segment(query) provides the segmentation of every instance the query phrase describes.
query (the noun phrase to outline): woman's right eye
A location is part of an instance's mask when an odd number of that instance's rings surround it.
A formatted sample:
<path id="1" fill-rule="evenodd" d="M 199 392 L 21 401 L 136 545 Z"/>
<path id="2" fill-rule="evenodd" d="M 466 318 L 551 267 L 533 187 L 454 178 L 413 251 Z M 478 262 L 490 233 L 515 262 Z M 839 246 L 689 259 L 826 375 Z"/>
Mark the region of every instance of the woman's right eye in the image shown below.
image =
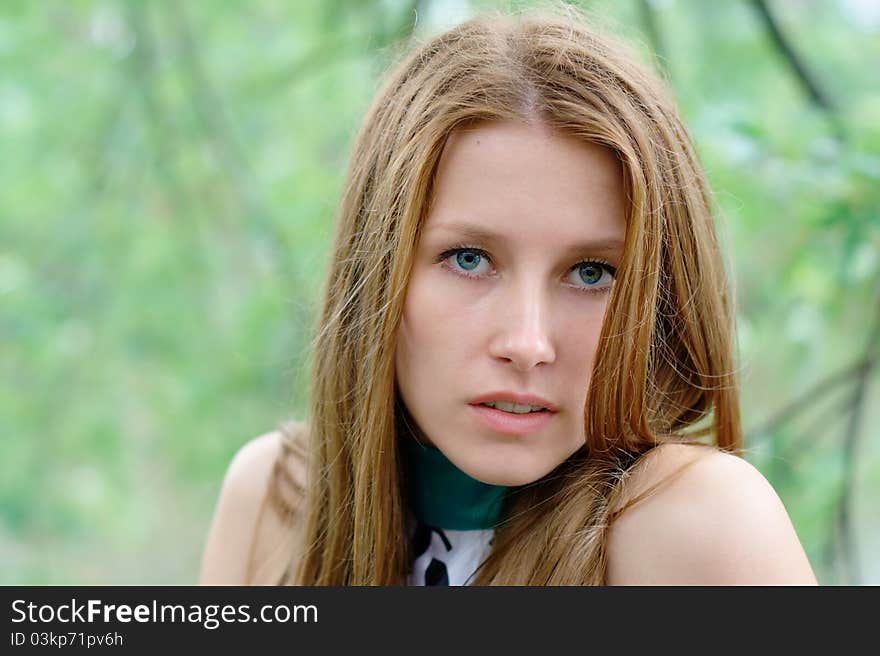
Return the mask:
<path id="1" fill-rule="evenodd" d="M 489 262 L 490 260 L 487 253 L 481 249 L 463 246 L 447 250 L 438 257 L 438 261 L 444 264 L 445 267 L 450 269 L 456 274 L 471 278 L 483 277 L 469 272 L 475 271 L 483 261 Z"/>

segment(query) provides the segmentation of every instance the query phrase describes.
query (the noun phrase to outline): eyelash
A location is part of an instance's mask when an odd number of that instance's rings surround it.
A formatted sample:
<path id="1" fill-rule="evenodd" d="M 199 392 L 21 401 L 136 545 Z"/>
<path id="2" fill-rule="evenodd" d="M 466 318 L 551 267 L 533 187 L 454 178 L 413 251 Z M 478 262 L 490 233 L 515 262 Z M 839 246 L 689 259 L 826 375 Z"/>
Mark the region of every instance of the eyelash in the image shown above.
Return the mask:
<path id="1" fill-rule="evenodd" d="M 491 261 L 491 259 L 486 251 L 480 248 L 466 244 L 458 244 L 439 255 L 436 261 L 439 263 L 443 263 L 450 257 L 462 251 L 467 251 L 475 253 Z M 570 269 L 574 269 L 584 264 L 598 264 L 614 278 L 616 277 L 617 269 L 604 260 L 600 259 L 581 260 Z M 599 288 L 583 287 L 571 285 L 578 291 L 590 294 L 603 294 L 611 291 L 611 286 L 607 286 Z M 455 274 L 466 278 L 475 279 L 479 279 L 482 277 L 465 273 L 448 265 L 443 266 Z"/>

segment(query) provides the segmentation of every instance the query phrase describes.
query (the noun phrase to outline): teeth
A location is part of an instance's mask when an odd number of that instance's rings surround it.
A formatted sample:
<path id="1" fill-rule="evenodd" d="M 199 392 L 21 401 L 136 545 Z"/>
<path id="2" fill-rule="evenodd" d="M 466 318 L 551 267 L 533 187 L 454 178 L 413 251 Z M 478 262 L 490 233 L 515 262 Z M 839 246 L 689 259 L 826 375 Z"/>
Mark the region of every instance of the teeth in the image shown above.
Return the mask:
<path id="1" fill-rule="evenodd" d="M 500 401 L 495 401 L 493 402 L 485 402 L 484 405 L 508 412 L 519 414 L 522 414 L 544 410 L 545 408 L 538 406 L 524 405 Z"/>

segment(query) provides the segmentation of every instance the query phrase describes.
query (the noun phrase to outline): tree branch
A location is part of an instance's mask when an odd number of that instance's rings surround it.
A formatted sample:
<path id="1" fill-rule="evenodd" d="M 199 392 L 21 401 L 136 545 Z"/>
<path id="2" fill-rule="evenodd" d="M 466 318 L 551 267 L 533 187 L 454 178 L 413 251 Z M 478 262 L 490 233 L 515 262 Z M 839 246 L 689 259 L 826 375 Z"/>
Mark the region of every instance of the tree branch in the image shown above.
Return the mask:
<path id="1" fill-rule="evenodd" d="M 179 204 L 181 212 L 189 215 L 191 208 L 191 199 L 184 183 L 177 174 L 172 151 L 173 139 L 169 138 L 168 132 L 161 102 L 154 90 L 153 80 L 155 53 L 153 36 L 142 7 L 136 3 L 127 5 L 128 19 L 136 39 L 133 55 L 130 59 L 135 79 L 139 80 L 138 89 L 151 132 L 155 135 L 156 147 L 154 154 L 154 169 L 156 174 Z"/>
<path id="2" fill-rule="evenodd" d="M 864 401 L 869 379 L 876 364 L 876 356 L 880 348 L 880 283 L 875 291 L 875 312 L 865 349 L 864 364 L 857 373 L 856 388 L 850 412 L 848 425 L 843 437 L 843 464 L 842 487 L 839 505 L 837 526 L 839 531 L 848 582 L 852 585 L 858 584 L 861 578 L 854 526 L 851 517 L 851 510 L 855 485 L 855 467 L 857 451 L 862 424 Z"/>
<path id="3" fill-rule="evenodd" d="M 858 379 L 860 373 L 864 367 L 873 367 L 878 358 L 878 353 L 868 353 L 853 364 L 819 381 L 805 391 L 760 425 L 748 431 L 748 443 L 757 442 L 770 436 L 783 425 L 794 419 L 797 415 L 813 406 L 817 397 L 821 394 L 826 396 L 831 390 Z"/>
<path id="4" fill-rule="evenodd" d="M 758 15 L 774 47 L 790 67 L 801 87 L 805 90 L 810 101 L 826 115 L 830 122 L 835 135 L 841 142 L 845 141 L 845 135 L 834 104 L 829 96 L 821 87 L 803 59 L 797 54 L 789 39 L 785 36 L 770 9 L 766 0 L 749 0 Z"/>
<path id="5" fill-rule="evenodd" d="M 232 133 L 232 129 L 224 111 L 224 106 L 208 79 L 184 3 L 177 3 L 174 15 L 170 11 L 170 4 L 163 5 L 169 10 L 166 14 L 175 28 L 178 42 L 182 52 L 183 72 L 189 98 L 196 117 L 201 125 L 203 133 L 211 147 L 217 154 L 222 170 L 227 178 L 231 189 L 235 191 L 250 228 L 257 227 L 267 245 L 277 256 L 272 259 L 283 267 L 289 260 L 288 254 L 292 252 L 292 248 L 283 232 L 278 227 L 255 190 L 251 177 L 251 172 L 245 151 Z"/>

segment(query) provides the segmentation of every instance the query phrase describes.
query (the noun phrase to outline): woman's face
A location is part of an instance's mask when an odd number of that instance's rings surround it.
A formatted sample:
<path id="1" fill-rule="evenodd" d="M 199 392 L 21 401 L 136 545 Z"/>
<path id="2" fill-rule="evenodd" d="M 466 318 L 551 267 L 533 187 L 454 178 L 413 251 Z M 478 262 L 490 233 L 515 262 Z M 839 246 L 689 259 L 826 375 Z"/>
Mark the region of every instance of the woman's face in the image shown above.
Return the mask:
<path id="1" fill-rule="evenodd" d="M 584 408 L 601 325 L 623 249 L 625 234 L 625 207 L 620 166 L 610 150 L 542 127 L 510 122 L 483 123 L 451 134 L 436 172 L 433 204 L 418 245 L 399 331 L 395 365 L 397 389 L 420 440 L 437 447 L 464 472 L 483 482 L 500 485 L 521 485 L 535 481 L 555 468 L 584 444 Z M 521 416 L 476 405 L 485 394 L 496 398 L 499 391 L 540 397 L 554 406 L 556 411 Z"/>

